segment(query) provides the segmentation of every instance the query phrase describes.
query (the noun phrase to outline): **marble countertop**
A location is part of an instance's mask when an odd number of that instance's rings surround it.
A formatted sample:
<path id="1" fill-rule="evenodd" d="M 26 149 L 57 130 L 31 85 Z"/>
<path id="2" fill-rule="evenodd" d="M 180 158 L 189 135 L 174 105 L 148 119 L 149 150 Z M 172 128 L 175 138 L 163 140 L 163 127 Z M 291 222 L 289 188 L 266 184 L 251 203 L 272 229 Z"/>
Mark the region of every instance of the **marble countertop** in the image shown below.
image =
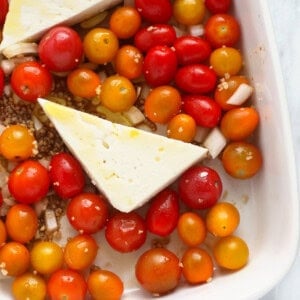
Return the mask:
<path id="1" fill-rule="evenodd" d="M 300 0 L 266 0 L 268 2 L 278 49 L 284 81 L 290 116 L 291 127 L 294 141 L 294 147 L 298 172 L 299 192 L 300 190 L 300 105 L 300 86 L 299 82 L 300 76 Z M 300 250 L 299 250 L 294 264 L 288 273 L 280 283 L 271 291 L 260 300 L 296 300 L 300 299 Z"/>

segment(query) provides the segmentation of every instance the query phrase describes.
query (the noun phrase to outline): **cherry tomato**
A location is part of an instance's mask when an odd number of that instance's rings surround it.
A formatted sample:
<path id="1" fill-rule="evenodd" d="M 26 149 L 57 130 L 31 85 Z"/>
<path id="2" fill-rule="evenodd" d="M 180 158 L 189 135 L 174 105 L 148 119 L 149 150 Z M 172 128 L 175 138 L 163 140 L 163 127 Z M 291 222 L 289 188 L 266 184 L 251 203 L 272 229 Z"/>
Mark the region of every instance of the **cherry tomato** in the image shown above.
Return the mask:
<path id="1" fill-rule="evenodd" d="M 167 129 L 167 137 L 175 139 L 180 140 L 184 142 L 192 142 L 196 134 L 196 123 L 192 116 L 189 115 L 184 113 L 180 113 L 173 117 L 168 124 Z"/>
<path id="2" fill-rule="evenodd" d="M 172 46 L 176 38 L 176 34 L 175 30 L 171 25 L 167 24 L 155 24 L 145 27 L 144 27 L 138 30 L 134 37 L 134 44 L 140 51 L 145 52 L 146 52 L 151 48 L 155 46 L 162 45 L 170 47 Z"/>
<path id="3" fill-rule="evenodd" d="M 205 222 L 202 217 L 197 214 L 194 212 L 184 212 L 179 218 L 177 226 L 178 235 L 185 244 L 189 246 L 197 246 L 201 244 L 205 240 L 207 233 Z"/>
<path id="4" fill-rule="evenodd" d="M 21 243 L 12 241 L 13 242 L 8 242 L 0 248 L 0 272 L 8 276 L 14 276 L 12 277 L 18 276 L 24 273 L 29 269 L 30 265 L 30 257 L 28 249 Z"/>
<path id="5" fill-rule="evenodd" d="M 152 87 L 156 87 L 162 85 L 166 85 L 170 83 L 174 77 L 177 69 L 177 58 L 174 50 L 166 46 L 157 45 L 149 49 L 144 59 L 143 73 L 147 83 Z"/>
<path id="6" fill-rule="evenodd" d="M 236 236 L 226 236 L 228 237 L 223 237 L 214 245 L 213 252 L 214 257 L 218 265 L 221 267 L 232 270 L 236 270 L 243 267 L 247 264 L 249 256 L 249 248 L 244 240 Z"/>
<path id="7" fill-rule="evenodd" d="M 1 6 L 0 15 L 0 26 L 4 24 L 5 20 L 8 10 L 9 4 L 8 5 L 8 0 L 0 0 L 0 8 Z"/>
<path id="8" fill-rule="evenodd" d="M 44 279 L 40 276 L 35 274 L 29 273 L 25 273 L 15 278 L 12 284 L 12 293 L 14 297 L 15 300 L 44 300 L 46 297 L 47 288 L 46 287 L 46 283 Z"/>
<path id="9" fill-rule="evenodd" d="M 172 5 L 170 0 L 146 0 L 148 1 L 140 0 L 135 0 L 135 7 L 136 7 L 138 11 L 145 20 L 151 23 L 167 23 L 170 19 L 172 15 Z"/>
<path id="10" fill-rule="evenodd" d="M 86 282 L 84 278 L 81 274 L 76 271 L 68 269 L 60 269 L 52 274 L 49 279 L 47 285 L 47 292 L 51 300 L 63 300 L 61 299 L 72 300 L 74 299 L 79 300 L 84 300 L 86 296 L 87 292 L 87 286 Z"/>
<path id="11" fill-rule="evenodd" d="M 201 23 L 202 23 L 203 19 L 205 15 L 205 8 L 204 1 L 202 0 L 192 0 L 194 1 L 186 0 L 175 0 L 173 6 L 173 14 L 175 19 L 180 23 L 186 25 L 195 25 Z"/>
<path id="12" fill-rule="evenodd" d="M 141 17 L 139 13 L 136 8 L 128 6 L 123 6 L 115 9 L 112 14 L 109 21 L 109 26 L 111 30 L 115 33 L 118 38 L 123 39 L 127 39 L 131 37 L 136 33 L 139 28 L 141 24 Z"/>
<path id="13" fill-rule="evenodd" d="M 76 158 L 68 153 L 62 152 L 52 156 L 49 167 L 49 173 L 51 182 L 55 191 L 61 198 L 65 199 L 73 197 L 81 193 L 85 185 L 85 177 L 84 172 L 80 164 Z"/>
<path id="14" fill-rule="evenodd" d="M 179 195 L 182 200 L 188 207 L 196 209 L 204 209 L 208 208 L 212 206 L 217 202 L 221 195 L 222 191 L 222 182 L 220 177 L 216 171 L 211 168 L 204 166 L 198 165 L 191 167 L 180 176 L 179 181 Z"/>
<path id="15" fill-rule="evenodd" d="M 217 49 L 216 49 L 211 53 L 210 58 L 210 63 L 213 69 L 216 73 L 218 76 L 222 77 L 226 75 L 226 74 L 231 75 L 236 75 L 241 69 L 243 64 L 243 60 L 241 54 L 237 49 L 230 47 L 222 47 Z"/>
<path id="16" fill-rule="evenodd" d="M 209 11 L 213 14 L 223 13 L 227 13 L 231 6 L 231 0 L 205 0 L 205 5 Z"/>
<path id="17" fill-rule="evenodd" d="M 100 28 L 95 28 L 90 30 L 85 36 L 83 42 L 84 52 L 88 60 L 96 64 L 103 64 L 111 62 L 114 58 L 117 52 L 119 45 L 118 39 L 114 32 L 108 29 L 98 27 Z"/>
<path id="18" fill-rule="evenodd" d="M 190 64 L 179 68 L 176 74 L 175 78 L 175 82 L 178 88 L 179 88 L 184 92 L 194 94 L 205 94 L 213 91 L 216 85 L 217 79 L 216 73 L 206 65 L 198 64 Z"/>
<path id="19" fill-rule="evenodd" d="M 212 279 L 213 275 L 213 262 L 212 258 L 209 253 L 205 250 L 200 248 L 192 247 L 194 248 L 188 248 L 184 253 L 182 259 L 182 273 L 187 282 L 191 284 L 198 284 L 208 282 Z"/>
<path id="20" fill-rule="evenodd" d="M 229 76 L 231 77 L 227 79 L 223 78 L 218 86 L 215 91 L 214 96 L 215 101 L 221 106 L 223 110 L 227 111 L 231 109 L 239 107 L 239 106 L 228 104 L 227 102 L 241 84 L 249 84 L 249 83 L 248 79 L 244 76 Z"/>
<path id="21" fill-rule="evenodd" d="M 68 204 L 66 213 L 69 221 L 72 226 L 77 230 L 83 233 L 90 234 L 96 233 L 104 227 L 108 218 L 108 206 L 103 196 L 97 194 L 89 193 L 82 193 L 71 199 L 71 200 Z"/>
<path id="22" fill-rule="evenodd" d="M 200 95 L 186 95 L 182 97 L 183 103 L 183 110 L 188 114 L 193 117 L 197 125 L 210 128 L 217 126 L 221 118 L 221 112 L 222 114 L 221 108 L 218 103 L 209 97 Z"/>
<path id="23" fill-rule="evenodd" d="M 41 241 L 34 244 L 30 252 L 31 264 L 34 270 L 41 274 L 47 275 L 51 274 L 57 270 L 58 270 L 63 266 L 64 260 L 63 249 L 59 245 L 54 242 L 50 241 Z"/>
<path id="24" fill-rule="evenodd" d="M 139 49 L 133 46 L 129 45 L 123 45 L 118 51 L 116 55 L 114 60 L 116 73 L 129 79 L 135 79 L 141 76 L 142 75 L 143 57 L 143 56 Z"/>
<path id="25" fill-rule="evenodd" d="M 230 47 L 234 45 L 239 41 L 240 35 L 240 26 L 236 18 L 231 15 L 225 14 L 215 14 L 210 17 L 206 23 L 205 28 L 205 38 L 209 41 L 213 48 L 218 48 L 224 46 Z"/>
<path id="26" fill-rule="evenodd" d="M 135 269 L 136 278 L 143 288 L 154 295 L 160 295 L 165 294 L 173 290 L 178 286 L 180 279 L 181 275 L 181 271 L 180 262 L 178 258 L 174 253 L 167 249 L 163 248 L 153 248 L 143 253 L 138 259 L 136 264 Z"/>
<path id="27" fill-rule="evenodd" d="M 101 83 L 100 76 L 99 78 L 98 74 L 91 70 L 86 68 L 78 68 L 67 75 L 67 86 L 70 92 L 75 96 L 76 96 L 89 99 L 94 97 L 97 95 L 99 87 L 100 87 Z"/>
<path id="28" fill-rule="evenodd" d="M 49 71 L 39 63 L 34 61 L 29 62 L 25 62 L 21 63 L 15 67 L 12 73 L 10 81 L 13 91 L 22 99 L 29 102 L 36 102 L 38 97 L 44 97 L 48 95 L 51 91 L 53 82 L 52 77 Z"/>
<path id="29" fill-rule="evenodd" d="M 98 250 L 98 246 L 94 238 L 90 235 L 85 234 L 81 234 L 69 239 L 64 249 L 64 259 L 67 266 L 71 269 L 81 271 L 89 267 L 94 261 L 96 257 Z"/>
<path id="30" fill-rule="evenodd" d="M 66 72 L 70 71 L 74 69 L 79 65 L 82 60 L 83 52 L 83 48 L 81 39 L 77 32 L 71 28 L 64 26 L 56 26 L 48 31 L 42 38 L 39 43 L 38 50 L 39 56 L 43 64 L 45 64 L 47 69 L 54 72 Z"/>
<path id="31" fill-rule="evenodd" d="M 18 242 L 22 243 L 26 243 L 33 239 L 36 233 L 38 226 L 38 219 L 37 215 L 35 211 L 31 206 L 24 204 L 14 204 L 8 211 L 6 218 L 6 224 L 7 232 L 11 239 Z"/>
<path id="32" fill-rule="evenodd" d="M 15 125 L 11 125 L 5 128 L 0 137 L 0 152 L 6 159 L 11 160 L 24 160 L 28 158 L 33 155 L 34 144 L 35 138 L 31 132 L 26 126 L 17 124 Z"/>
<path id="33" fill-rule="evenodd" d="M 146 240 L 147 230 L 145 222 L 143 218 L 135 212 L 126 213 L 118 212 L 110 218 L 107 224 L 105 232 L 105 236 L 110 246 L 116 250 L 123 253 L 132 251 L 136 250 L 142 246 Z"/>
<path id="34" fill-rule="evenodd" d="M 5 76 L 3 71 L 1 67 L 0 69 L 0 97 L 2 97 L 4 89 L 5 80 Z M 0 1 L 1 3 L 1 0 Z"/>
<path id="35" fill-rule="evenodd" d="M 113 75 L 106 78 L 103 83 L 101 88 L 100 99 L 102 104 L 110 110 L 114 112 L 120 112 L 128 110 L 135 102 L 137 98 L 136 90 L 134 86 L 129 79 L 123 76 L 117 75 Z"/>
<path id="36" fill-rule="evenodd" d="M 119 276 L 112 272 L 107 270 L 97 270 L 91 272 L 88 276 L 87 280 L 88 290 L 94 300 L 120 300 L 123 294 L 124 290 L 124 285 L 122 281 Z"/>
<path id="37" fill-rule="evenodd" d="M 145 114 L 150 120 L 156 123 L 160 123 L 164 124 L 171 120 L 171 118 L 180 112 L 181 104 L 181 96 L 178 90 L 171 86 L 167 85 L 163 85 L 155 88 L 151 90 L 147 97 L 146 97 L 144 106 Z"/>
<path id="38" fill-rule="evenodd" d="M 234 141 L 238 141 L 243 140 L 250 136 L 256 129 L 259 122 L 259 117 L 258 113 L 255 108 L 251 107 L 240 107 L 242 108 L 237 108 L 230 110 L 224 114 L 221 121 L 220 128 L 224 136 L 228 139 Z"/>
<path id="39" fill-rule="evenodd" d="M 0 218 L 0 249 L 3 246 L 6 241 L 7 237 L 7 233 L 6 228 L 4 223 Z"/>
<path id="40" fill-rule="evenodd" d="M 182 36 L 178 38 L 175 40 L 173 45 L 176 51 L 177 58 L 180 65 L 184 65 L 201 63 L 208 59 L 211 53 L 211 47 L 209 43 L 205 40 L 199 37 L 191 36 L 185 35 L 187 36 Z"/>
<path id="41" fill-rule="evenodd" d="M 169 188 L 166 188 L 155 196 L 152 200 L 149 208 L 146 215 L 146 222 L 148 230 L 153 233 L 160 236 L 166 236 L 172 233 L 172 232 L 176 227 L 178 221 L 179 215 L 179 199 L 177 193 Z"/>
<path id="42" fill-rule="evenodd" d="M 240 215 L 238 209 L 232 204 L 228 202 L 220 202 L 211 207 L 208 212 L 206 216 L 206 226 L 208 231 L 215 236 L 221 237 L 231 235 L 235 231 L 239 224 L 240 220 Z"/>
<path id="43" fill-rule="evenodd" d="M 50 185 L 50 178 L 47 170 L 42 164 L 37 161 L 33 160 L 26 160 L 18 165 L 10 174 L 8 180 L 8 187 L 11 194 L 17 201 L 23 203 L 27 204 L 31 204 L 40 200 L 47 195 Z"/>
<path id="44" fill-rule="evenodd" d="M 261 169 L 262 163 L 262 156 L 260 151 L 258 147 L 257 147 L 252 144 L 244 142 L 230 142 L 225 148 L 222 155 L 222 163 L 224 168 L 227 173 L 233 177 L 241 179 L 246 179 L 252 177 Z"/>

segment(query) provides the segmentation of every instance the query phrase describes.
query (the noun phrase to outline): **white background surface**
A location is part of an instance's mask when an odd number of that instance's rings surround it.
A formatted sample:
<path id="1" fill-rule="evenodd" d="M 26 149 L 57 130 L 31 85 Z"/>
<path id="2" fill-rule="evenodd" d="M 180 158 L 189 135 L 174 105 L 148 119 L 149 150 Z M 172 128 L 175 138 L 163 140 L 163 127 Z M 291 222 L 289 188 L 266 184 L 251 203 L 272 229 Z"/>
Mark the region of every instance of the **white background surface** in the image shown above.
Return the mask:
<path id="1" fill-rule="evenodd" d="M 273 24 L 275 37 L 277 44 L 285 86 L 290 115 L 291 127 L 294 140 L 294 147 L 296 159 L 298 175 L 298 181 L 300 184 L 300 108 L 300 0 L 267 0 L 269 5 L 270 11 Z M 261 300 L 296 300 L 300 299 L 300 252 L 299 250 L 295 262 L 289 272 L 280 283 Z M 284 245 L 278 245 L 278 247 L 284 247 Z M 287 203 L 288 206 L 288 198 Z"/>

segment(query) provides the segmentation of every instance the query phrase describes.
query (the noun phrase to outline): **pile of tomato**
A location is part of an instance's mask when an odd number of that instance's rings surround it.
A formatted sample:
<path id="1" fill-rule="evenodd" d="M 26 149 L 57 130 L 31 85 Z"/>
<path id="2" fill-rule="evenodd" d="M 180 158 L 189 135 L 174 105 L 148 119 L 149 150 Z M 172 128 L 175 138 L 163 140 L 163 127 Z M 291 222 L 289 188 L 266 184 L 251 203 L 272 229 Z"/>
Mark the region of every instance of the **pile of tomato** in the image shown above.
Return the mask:
<path id="1" fill-rule="evenodd" d="M 192 285 L 205 283 L 212 280 L 215 266 L 236 271 L 248 264 L 249 250 L 245 241 L 234 234 L 240 222 L 240 214 L 235 205 L 220 200 L 223 189 L 222 181 L 217 171 L 204 165 L 192 166 L 178 178 L 177 188 L 169 187 L 157 194 L 142 210 L 125 213 L 113 210 L 103 195 L 85 189 L 87 178 L 79 162 L 68 152 L 53 154 L 47 167 L 33 156 L 38 152 L 34 132 L 21 124 L 13 124 L 4 129 L 0 137 L 0 152 L 3 159 L 14 162 L 16 166 L 8 175 L 8 189 L 16 204 L 10 207 L 5 218 L 0 219 L 0 271 L 4 275 L 13 277 L 12 293 L 16 299 L 44 299 L 47 295 L 52 299 L 85 299 L 88 292 L 93 299 L 121 299 L 125 287 L 121 278 L 113 272 L 93 266 L 100 247 L 93 235 L 103 229 L 107 243 L 117 252 L 126 253 L 134 251 L 143 246 L 149 233 L 162 239 L 176 233 L 185 247 L 181 258 L 166 246 L 154 247 L 144 252 L 136 261 L 135 272 L 137 280 L 144 289 L 154 295 L 161 295 L 172 291 L 183 281 Z M 0 95 L 6 80 L 10 83 L 13 92 L 23 101 L 36 104 L 38 97 L 48 97 L 52 90 L 55 76 L 65 78 L 68 91 L 79 101 L 90 101 L 98 99 L 101 104 L 112 112 L 125 112 L 137 102 L 136 83 L 144 82 L 149 88 L 142 109 L 147 119 L 155 124 L 165 124 L 167 137 L 193 143 L 199 127 L 212 129 L 218 127 L 228 142 L 219 157 L 227 173 L 236 179 L 246 179 L 255 175 L 261 168 L 262 160 L 259 148 L 250 141 L 259 123 L 258 111 L 247 102 L 240 104 L 227 104 L 228 100 L 242 84 L 250 85 L 249 80 L 242 74 L 243 58 L 238 48 L 241 33 L 238 21 L 230 12 L 231 0 L 148 0 L 134 0 L 134 6 L 119 6 L 110 13 L 106 26 L 92 28 L 79 33 L 73 27 L 57 26 L 45 34 L 38 43 L 38 60 L 19 63 L 7 78 L 0 68 Z M 50 194 L 53 193 L 66 203 L 66 217 L 78 234 L 69 238 L 64 248 L 52 240 L 35 240 L 39 225 L 39 218 L 34 206 Z M 114 73 L 102 79 L 97 72 L 97 66 L 109 65 L 113 67 Z M 213 246 L 209 247 L 204 243 L 209 236 L 214 238 Z M 198 30 L 203 30 L 204 34 L 194 34 Z"/>

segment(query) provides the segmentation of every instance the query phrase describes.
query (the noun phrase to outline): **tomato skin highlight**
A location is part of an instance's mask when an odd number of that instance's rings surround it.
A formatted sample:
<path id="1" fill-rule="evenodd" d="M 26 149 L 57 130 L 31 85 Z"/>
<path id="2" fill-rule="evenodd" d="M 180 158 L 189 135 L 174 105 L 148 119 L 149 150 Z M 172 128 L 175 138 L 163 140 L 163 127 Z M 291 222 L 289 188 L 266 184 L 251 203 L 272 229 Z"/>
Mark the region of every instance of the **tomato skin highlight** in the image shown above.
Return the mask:
<path id="1" fill-rule="evenodd" d="M 184 92 L 194 94 L 205 94 L 213 91 L 216 85 L 217 79 L 216 73 L 206 65 L 198 64 L 192 64 L 190 65 L 184 66 L 178 69 L 175 76 L 175 82 L 178 87 Z"/>
<path id="2" fill-rule="evenodd" d="M 221 118 L 222 112 L 220 105 L 211 98 L 206 96 L 200 95 L 186 95 L 182 97 L 183 103 L 183 110 L 188 114 L 193 117 L 197 124 L 197 125 L 210 128 L 217 126 Z"/>
<path id="3" fill-rule="evenodd" d="M 222 191 L 222 182 L 220 177 L 216 171 L 211 168 L 203 166 L 193 166 L 183 173 L 179 179 L 178 188 L 179 186 L 179 195 L 182 201 L 189 207 L 195 209 L 204 209 L 208 208 L 212 206 L 217 202 L 221 195 Z"/>
<path id="4" fill-rule="evenodd" d="M 160 236 L 167 236 L 176 228 L 179 216 L 179 199 L 177 193 L 171 189 L 167 188 L 159 193 L 153 198 L 149 208 L 147 212 L 146 218 L 146 222 L 148 230 L 153 233 Z"/>
<path id="5" fill-rule="evenodd" d="M 61 152 L 52 156 L 50 163 L 49 169 L 49 173 L 52 185 L 55 191 L 61 198 L 66 199 L 73 197 L 82 192 L 85 184 L 85 177 L 84 172 L 80 164 L 75 157 L 68 153 Z"/>
<path id="6" fill-rule="evenodd" d="M 174 77 L 177 69 L 177 58 L 175 52 L 170 48 L 166 46 L 154 46 L 148 51 L 144 59 L 143 73 L 146 81 L 150 86 L 155 87 L 162 85 L 166 85 L 170 83 Z"/>

